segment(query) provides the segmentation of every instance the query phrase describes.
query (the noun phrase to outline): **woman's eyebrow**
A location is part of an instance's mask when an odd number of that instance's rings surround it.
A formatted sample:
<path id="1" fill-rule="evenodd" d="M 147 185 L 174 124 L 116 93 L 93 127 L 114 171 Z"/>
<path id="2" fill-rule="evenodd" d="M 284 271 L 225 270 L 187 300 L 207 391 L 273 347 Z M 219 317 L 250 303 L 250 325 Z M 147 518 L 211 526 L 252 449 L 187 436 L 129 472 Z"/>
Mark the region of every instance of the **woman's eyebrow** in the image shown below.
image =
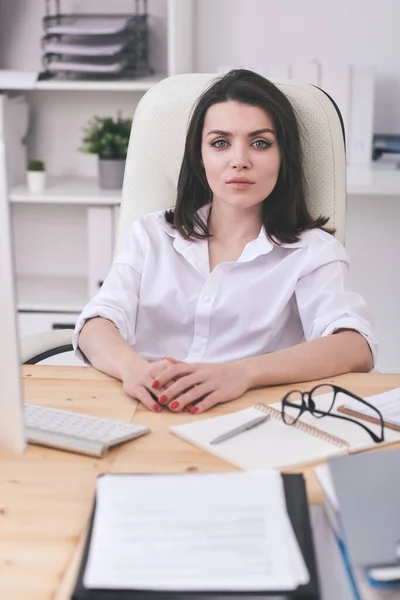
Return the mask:
<path id="1" fill-rule="evenodd" d="M 231 133 L 223 130 L 217 129 L 213 129 L 215 130 L 212 130 L 207 133 L 207 136 L 212 135 L 221 135 L 227 137 L 231 137 L 232 135 Z"/>
<path id="2" fill-rule="evenodd" d="M 207 133 L 207 136 L 212 135 L 219 135 L 227 137 L 232 137 L 232 133 L 230 132 L 218 129 L 213 129 Z M 266 133 L 270 133 L 274 135 L 275 135 L 275 132 L 271 129 L 267 128 L 263 128 L 263 129 L 256 130 L 248 134 L 248 137 L 254 137 L 261 134 Z"/>
<path id="3" fill-rule="evenodd" d="M 264 128 L 252 132 L 248 134 L 248 137 L 254 137 L 264 133 L 271 133 L 271 134 L 275 135 L 275 133 L 272 129 L 268 128 Z"/>

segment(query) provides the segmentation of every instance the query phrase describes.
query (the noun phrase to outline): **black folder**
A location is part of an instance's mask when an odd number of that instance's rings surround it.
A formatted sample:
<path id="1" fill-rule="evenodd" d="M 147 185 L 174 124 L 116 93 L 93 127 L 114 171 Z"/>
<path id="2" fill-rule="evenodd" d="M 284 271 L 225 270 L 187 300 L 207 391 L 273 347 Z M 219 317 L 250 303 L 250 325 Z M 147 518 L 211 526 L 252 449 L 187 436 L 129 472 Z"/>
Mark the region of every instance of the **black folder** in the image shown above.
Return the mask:
<path id="1" fill-rule="evenodd" d="M 94 508 L 90 524 L 86 543 L 75 589 L 72 596 L 72 600 L 227 600 L 234 599 L 238 596 L 245 597 L 258 597 L 265 596 L 279 600 L 286 600 L 294 598 L 301 600 L 320 600 L 314 549 L 307 500 L 305 482 L 302 474 L 282 474 L 288 513 L 301 550 L 305 560 L 310 577 L 310 581 L 305 585 L 301 585 L 296 589 L 288 593 L 268 591 L 244 592 L 213 592 L 209 591 L 193 592 L 163 592 L 151 590 L 114 590 L 92 589 L 85 588 L 82 582 L 87 560 L 93 524 Z"/>

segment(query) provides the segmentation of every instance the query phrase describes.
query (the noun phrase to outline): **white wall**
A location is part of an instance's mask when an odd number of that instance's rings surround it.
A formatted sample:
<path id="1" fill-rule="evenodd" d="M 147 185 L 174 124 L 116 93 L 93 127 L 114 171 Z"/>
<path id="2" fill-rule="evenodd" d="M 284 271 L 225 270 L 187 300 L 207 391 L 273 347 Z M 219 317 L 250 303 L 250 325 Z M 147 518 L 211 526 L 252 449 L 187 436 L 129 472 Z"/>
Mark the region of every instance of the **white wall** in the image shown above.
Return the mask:
<path id="1" fill-rule="evenodd" d="M 201 72 L 214 72 L 219 65 L 256 66 L 263 63 L 286 64 L 317 59 L 339 63 L 375 66 L 377 78 L 376 97 L 375 132 L 400 132 L 400 0 L 200 0 L 195 3 L 197 24 L 196 55 L 196 69 Z"/>
<path id="2" fill-rule="evenodd" d="M 398 233 L 400 222 L 400 189 L 399 196 L 385 197 L 368 196 L 349 197 L 347 208 L 347 227 L 346 248 L 351 258 L 351 273 L 355 288 L 361 292 L 366 300 L 371 314 L 375 333 L 379 342 L 378 369 L 385 372 L 400 372 L 400 237 Z"/>

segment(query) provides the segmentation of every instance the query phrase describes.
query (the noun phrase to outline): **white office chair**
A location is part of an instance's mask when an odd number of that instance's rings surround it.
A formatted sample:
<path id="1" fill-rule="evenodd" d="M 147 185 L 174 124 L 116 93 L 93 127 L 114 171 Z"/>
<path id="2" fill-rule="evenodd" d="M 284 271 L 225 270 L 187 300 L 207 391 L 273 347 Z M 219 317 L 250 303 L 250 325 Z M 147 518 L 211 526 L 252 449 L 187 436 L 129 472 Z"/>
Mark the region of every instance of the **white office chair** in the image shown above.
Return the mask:
<path id="1" fill-rule="evenodd" d="M 177 181 L 184 148 L 185 135 L 192 108 L 197 98 L 217 75 L 213 74 L 182 74 L 164 79 L 144 95 L 135 111 L 127 157 L 116 249 L 118 250 L 130 223 L 141 215 L 174 206 Z M 341 118 L 333 101 L 321 90 L 311 85 L 287 80 L 274 80 L 274 82 L 289 99 L 293 106 L 299 119 L 302 139 L 306 185 L 306 201 L 312 216 L 316 217 L 322 214 L 330 219 L 328 225 L 336 229 L 336 236 L 343 244 L 345 237 L 346 194 L 346 178 L 344 136 Z M 58 353 L 71 350 L 71 329 L 25 337 L 22 341 L 22 362 L 32 364 Z"/>

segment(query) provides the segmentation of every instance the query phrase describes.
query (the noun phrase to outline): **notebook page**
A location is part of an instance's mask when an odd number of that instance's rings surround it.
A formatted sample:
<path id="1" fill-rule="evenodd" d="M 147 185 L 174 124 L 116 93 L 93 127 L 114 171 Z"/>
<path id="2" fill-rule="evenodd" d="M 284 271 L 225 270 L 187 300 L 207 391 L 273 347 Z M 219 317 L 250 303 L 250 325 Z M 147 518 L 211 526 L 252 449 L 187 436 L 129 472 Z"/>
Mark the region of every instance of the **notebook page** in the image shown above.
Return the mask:
<path id="1" fill-rule="evenodd" d="M 376 444 L 365 430 L 356 424 L 343 419 L 334 418 L 329 416 L 318 418 L 314 417 L 311 413 L 305 412 L 301 417 L 301 422 L 308 424 L 324 432 L 342 439 L 348 443 L 349 451 L 358 451 L 375 447 Z M 400 432 L 385 428 L 384 437 L 385 435 L 385 441 L 379 444 L 380 447 L 384 445 L 400 441 Z M 340 393 L 338 393 L 332 413 L 337 414 L 343 417 L 343 413 L 338 412 L 336 408 L 348 401 L 348 396 Z M 359 420 L 378 436 L 381 432 L 381 426 Z M 280 411 L 281 409 L 281 402 L 270 405 Z"/>
<path id="2" fill-rule="evenodd" d="M 97 484 L 96 511 L 88 559 L 83 581 L 87 588 L 178 591 L 223 591 L 291 590 L 310 579 L 287 514 L 282 478 L 275 470 L 253 473 L 242 473 L 187 475 L 110 475 L 100 478 Z"/>
<path id="3" fill-rule="evenodd" d="M 367 397 L 364 399 L 367 401 L 378 409 L 381 413 L 385 422 L 395 425 L 400 426 L 400 388 L 396 388 L 379 394 Z M 377 418 L 375 411 L 355 400 L 347 397 L 344 403 L 345 407 L 370 417 Z"/>
<path id="4" fill-rule="evenodd" d="M 278 468 L 318 461 L 342 453 L 342 449 L 329 442 L 284 424 L 280 419 L 271 418 L 255 428 L 244 432 L 230 439 L 215 445 L 210 445 L 210 441 L 219 435 L 242 423 L 249 421 L 261 413 L 257 408 L 253 407 L 230 414 L 201 420 L 197 419 L 189 423 L 170 427 L 171 432 L 181 438 L 245 470 L 264 468 Z"/>

